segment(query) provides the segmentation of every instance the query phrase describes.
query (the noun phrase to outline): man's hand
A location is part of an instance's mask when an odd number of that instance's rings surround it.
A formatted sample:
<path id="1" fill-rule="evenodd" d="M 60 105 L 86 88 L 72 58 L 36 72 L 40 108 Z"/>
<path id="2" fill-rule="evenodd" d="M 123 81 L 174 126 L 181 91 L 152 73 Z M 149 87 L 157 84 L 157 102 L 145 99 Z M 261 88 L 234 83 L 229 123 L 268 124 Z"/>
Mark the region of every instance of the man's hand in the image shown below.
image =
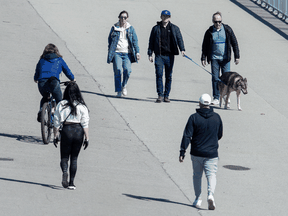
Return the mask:
<path id="1" fill-rule="evenodd" d="M 55 139 L 54 137 L 53 143 L 56 148 L 57 148 L 58 142 L 59 142 L 59 138 L 58 135 Z"/>
<path id="2" fill-rule="evenodd" d="M 182 156 L 179 157 L 179 161 L 181 164 L 184 160 L 184 157 Z"/>
<path id="3" fill-rule="evenodd" d="M 89 144 L 89 140 L 85 140 L 83 144 L 84 148 L 84 151 L 88 146 Z"/>
<path id="4" fill-rule="evenodd" d="M 235 63 L 236 65 L 239 64 L 240 59 L 239 61 L 239 59 L 235 59 Z"/>
<path id="5" fill-rule="evenodd" d="M 153 63 L 153 57 L 152 56 L 148 56 L 148 60 L 152 63 Z"/>
<path id="6" fill-rule="evenodd" d="M 185 57 L 185 51 L 181 51 L 182 56 Z"/>
<path id="7" fill-rule="evenodd" d="M 141 57 L 139 53 L 137 53 L 136 55 L 138 62 L 141 58 Z"/>
<path id="8" fill-rule="evenodd" d="M 201 61 L 203 67 L 205 67 L 207 63 L 206 60 L 202 60 L 204 61 Z"/>
<path id="9" fill-rule="evenodd" d="M 36 83 L 38 83 L 38 81 L 36 80 L 33 81 Z"/>

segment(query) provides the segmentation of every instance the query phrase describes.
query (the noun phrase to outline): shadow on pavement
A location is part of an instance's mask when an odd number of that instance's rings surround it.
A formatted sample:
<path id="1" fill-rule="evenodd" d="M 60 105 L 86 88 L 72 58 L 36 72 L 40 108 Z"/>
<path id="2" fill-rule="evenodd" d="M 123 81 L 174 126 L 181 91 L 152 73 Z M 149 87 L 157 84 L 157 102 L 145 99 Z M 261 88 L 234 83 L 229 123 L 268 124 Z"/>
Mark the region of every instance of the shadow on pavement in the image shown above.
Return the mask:
<path id="1" fill-rule="evenodd" d="M 193 206 L 188 204 L 176 202 L 166 199 L 161 198 L 157 198 L 147 197 L 139 196 L 128 194 L 121 194 L 124 195 L 128 197 L 141 200 L 148 201 L 153 201 L 164 202 L 169 203 L 182 205 L 194 208 Z"/>
<path id="2" fill-rule="evenodd" d="M 7 181 L 22 183 L 30 184 L 35 185 L 37 185 L 50 188 L 52 189 L 61 190 L 63 189 L 63 187 L 52 185 L 39 183 L 26 181 L 13 179 L 4 178 L 0 177 L 0 180 Z"/>
<path id="3" fill-rule="evenodd" d="M 38 144 L 43 144 L 42 139 L 40 137 L 32 136 L 22 135 L 12 134 L 0 133 L 0 136 L 12 138 L 14 138 L 18 141 L 29 143 Z"/>

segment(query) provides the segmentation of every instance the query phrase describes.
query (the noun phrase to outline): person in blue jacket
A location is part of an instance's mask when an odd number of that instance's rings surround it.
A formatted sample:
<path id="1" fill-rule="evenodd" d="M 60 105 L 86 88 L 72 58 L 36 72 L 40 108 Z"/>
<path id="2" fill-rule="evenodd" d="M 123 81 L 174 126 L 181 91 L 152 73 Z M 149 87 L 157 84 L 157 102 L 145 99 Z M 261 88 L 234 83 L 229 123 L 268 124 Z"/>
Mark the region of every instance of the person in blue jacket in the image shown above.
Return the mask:
<path id="1" fill-rule="evenodd" d="M 37 121 L 40 122 L 41 111 L 42 105 L 46 102 L 50 92 L 58 104 L 62 99 L 62 92 L 60 86 L 60 81 L 59 76 L 62 70 L 69 80 L 74 80 L 74 76 L 64 60 L 60 54 L 58 49 L 55 45 L 50 43 L 45 48 L 42 55 L 41 54 L 40 59 L 37 64 L 36 69 L 34 76 L 34 82 L 38 84 L 38 88 L 40 93 L 42 97 L 40 104 L 40 110 L 38 113 Z"/>
<path id="2" fill-rule="evenodd" d="M 139 51 L 138 40 L 135 29 L 127 22 L 129 16 L 127 11 L 121 11 L 118 17 L 119 21 L 113 25 L 110 31 L 108 38 L 108 52 L 107 63 L 109 64 L 113 61 L 114 78 L 115 86 L 115 92 L 117 92 L 117 97 L 126 96 L 127 94 L 127 83 L 131 73 L 132 72 L 131 67 L 131 63 L 138 62 L 140 59 L 140 55 Z M 123 81 L 121 82 L 122 69 L 123 67 Z"/>

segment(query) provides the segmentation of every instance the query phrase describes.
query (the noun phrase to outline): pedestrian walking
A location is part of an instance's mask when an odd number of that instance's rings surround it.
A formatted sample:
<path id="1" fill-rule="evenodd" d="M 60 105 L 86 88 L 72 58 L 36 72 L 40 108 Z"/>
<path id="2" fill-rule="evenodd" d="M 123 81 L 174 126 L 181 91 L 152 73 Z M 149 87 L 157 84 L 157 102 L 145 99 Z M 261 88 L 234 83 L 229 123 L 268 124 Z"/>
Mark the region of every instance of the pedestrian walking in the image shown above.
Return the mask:
<path id="1" fill-rule="evenodd" d="M 196 113 L 192 114 L 189 118 L 184 131 L 182 140 L 180 148 L 180 152 L 179 161 L 183 162 L 185 155 L 186 150 L 191 141 L 191 151 L 190 151 L 193 169 L 193 182 L 195 195 L 196 197 L 193 206 L 199 208 L 201 207 L 202 200 L 201 197 L 201 188 L 202 174 L 204 170 L 207 179 L 208 195 L 208 209 L 213 211 L 216 207 L 214 197 L 214 193 L 216 185 L 216 176 L 218 160 L 218 140 L 222 138 L 223 130 L 222 121 L 219 115 L 213 111 L 213 108 L 209 106 L 211 102 L 211 98 L 208 94 L 204 94 L 199 98 L 199 103 L 200 109 L 196 109 Z"/>
<path id="2" fill-rule="evenodd" d="M 42 97 L 40 104 L 40 111 L 38 112 L 37 119 L 38 122 L 41 122 L 41 110 L 43 105 L 47 100 L 51 92 L 51 94 L 58 104 L 62 99 L 62 92 L 60 86 L 60 81 L 59 76 L 62 70 L 69 80 L 74 80 L 74 76 L 64 60 L 58 49 L 55 45 L 50 43 L 45 48 L 42 55 L 41 54 L 40 59 L 37 64 L 34 76 L 34 82 L 38 84 L 38 89 Z"/>
<path id="3" fill-rule="evenodd" d="M 222 17 L 221 12 L 217 12 L 213 14 L 212 19 L 213 25 L 209 27 L 209 28 L 205 33 L 202 45 L 202 52 L 201 61 L 204 68 L 208 62 L 209 65 L 211 62 L 212 82 L 213 96 L 213 100 L 211 104 L 218 105 L 220 96 L 218 85 L 218 82 L 220 74 L 220 68 L 222 74 L 230 71 L 231 51 L 231 46 L 234 53 L 235 64 L 237 65 L 239 63 L 240 55 L 238 44 L 235 34 L 230 26 L 222 23 Z"/>
<path id="4" fill-rule="evenodd" d="M 156 85 L 158 96 L 156 103 L 161 103 L 164 98 L 164 102 L 170 102 L 169 96 L 171 89 L 172 78 L 172 74 L 174 62 L 174 56 L 179 54 L 179 48 L 183 57 L 185 54 L 185 49 L 183 39 L 179 27 L 171 23 L 171 12 L 167 10 L 163 10 L 160 17 L 161 21 L 159 22 L 152 28 L 149 40 L 148 54 L 148 58 L 151 63 L 153 63 L 153 59 L 152 55 L 154 51 L 155 57 L 155 65 L 156 81 Z M 162 79 L 164 66 L 165 68 L 165 89 L 163 94 L 163 84 Z"/>
<path id="5" fill-rule="evenodd" d="M 115 92 L 117 92 L 117 97 L 126 96 L 127 94 L 127 83 L 131 73 L 132 72 L 131 67 L 131 63 L 138 62 L 140 59 L 140 55 L 139 51 L 138 40 L 136 32 L 134 28 L 128 21 L 129 16 L 127 11 L 121 11 L 118 17 L 119 21 L 113 25 L 109 34 L 108 41 L 108 54 L 107 63 L 113 63 L 114 76 L 115 88 Z M 122 78 L 122 68 L 123 70 L 123 81 Z"/>
<path id="6" fill-rule="evenodd" d="M 80 90 L 76 82 L 70 82 L 67 86 L 64 92 L 63 100 L 59 102 L 56 108 L 54 115 L 54 144 L 56 148 L 59 140 L 58 135 L 61 124 L 63 127 L 61 132 L 60 149 L 61 160 L 60 164 L 62 171 L 62 187 L 74 190 L 76 187 L 74 183 L 74 179 L 76 174 L 77 168 L 77 159 L 83 143 L 84 150 L 88 147 L 89 141 L 89 129 L 88 131 L 89 118 L 88 109 L 81 94 Z M 70 157 L 70 164 L 69 173 L 70 179 L 68 184 L 68 163 Z"/>

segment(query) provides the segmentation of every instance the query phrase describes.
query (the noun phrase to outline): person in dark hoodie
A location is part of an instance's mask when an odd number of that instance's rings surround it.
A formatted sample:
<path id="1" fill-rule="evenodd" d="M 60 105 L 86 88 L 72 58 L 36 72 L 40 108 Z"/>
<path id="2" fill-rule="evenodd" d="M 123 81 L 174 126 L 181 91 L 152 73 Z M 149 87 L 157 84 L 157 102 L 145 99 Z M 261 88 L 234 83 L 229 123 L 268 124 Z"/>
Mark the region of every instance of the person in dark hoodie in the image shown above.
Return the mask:
<path id="1" fill-rule="evenodd" d="M 62 92 L 60 86 L 60 81 L 59 76 L 62 70 L 67 77 L 72 81 L 74 80 L 74 76 L 64 60 L 60 54 L 58 49 L 55 45 L 50 43 L 45 48 L 42 55 L 41 54 L 40 59 L 37 64 L 34 76 L 34 82 L 38 84 L 38 89 L 42 97 L 40 104 L 40 111 L 38 112 L 37 121 L 41 123 L 41 109 L 44 103 L 46 102 L 49 95 L 51 93 L 53 97 L 56 101 L 56 104 L 62 100 Z"/>
<path id="2" fill-rule="evenodd" d="M 222 139 L 223 132 L 223 128 L 222 121 L 219 115 L 213 111 L 213 108 L 209 106 L 211 102 L 211 98 L 208 94 L 204 94 L 199 98 L 199 103 L 200 109 L 196 109 L 196 113 L 191 115 L 189 118 L 184 131 L 182 140 L 180 148 L 180 154 L 179 159 L 180 163 L 184 161 L 185 153 L 188 146 L 191 141 L 191 151 L 190 151 L 193 169 L 193 182 L 195 195 L 196 197 L 193 206 L 199 208 L 201 207 L 202 200 L 200 196 L 201 196 L 201 184 L 202 174 L 204 170 L 207 179 L 208 195 L 207 202 L 208 200 L 208 209 L 213 211 L 216 207 L 214 199 L 214 193 L 216 185 L 216 176 L 218 160 L 218 140 Z"/>
<path id="3" fill-rule="evenodd" d="M 152 28 L 149 40 L 148 54 L 148 58 L 151 63 L 153 63 L 153 59 L 152 54 L 155 53 L 155 60 L 156 80 L 156 84 L 158 96 L 156 102 L 161 103 L 164 99 L 164 102 L 170 102 L 169 95 L 171 89 L 172 77 L 172 71 L 174 63 L 174 56 L 179 54 L 178 46 L 180 50 L 183 57 L 185 54 L 185 49 L 184 44 L 181 33 L 179 27 L 175 25 L 170 22 L 171 17 L 171 13 L 167 10 L 163 10 L 160 17 L 162 21 L 159 22 Z M 162 79 L 164 66 L 165 68 L 165 89 L 163 95 L 163 84 Z"/>

